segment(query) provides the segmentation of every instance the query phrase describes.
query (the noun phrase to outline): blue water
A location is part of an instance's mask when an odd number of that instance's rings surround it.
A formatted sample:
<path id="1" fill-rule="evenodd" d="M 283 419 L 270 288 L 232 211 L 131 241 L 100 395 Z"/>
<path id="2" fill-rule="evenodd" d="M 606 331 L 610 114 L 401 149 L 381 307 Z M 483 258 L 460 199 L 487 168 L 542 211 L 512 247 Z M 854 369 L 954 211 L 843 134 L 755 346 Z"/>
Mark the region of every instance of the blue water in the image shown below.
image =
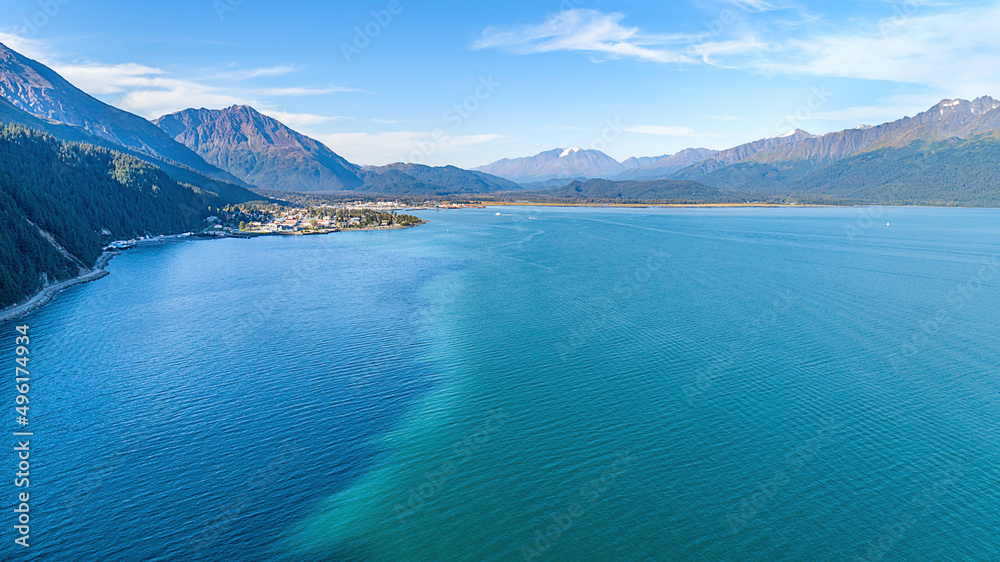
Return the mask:
<path id="1" fill-rule="evenodd" d="M 1000 211 L 945 209 L 552 209 L 520 207 L 424 213 L 433 222 L 415 229 L 312 237 L 182 242 L 130 251 L 112 261 L 109 278 L 70 290 L 23 321 L 32 327 L 31 549 L 14 548 L 10 508 L 0 555 L 39 560 L 1000 560 L 1000 291 Z M 0 331 L 0 357 L 13 362 L 13 323 Z M 7 471 L 4 506 L 14 504 L 14 454 L 8 451 Z M 0 395 L 13 414 L 13 390 L 8 384 Z"/>

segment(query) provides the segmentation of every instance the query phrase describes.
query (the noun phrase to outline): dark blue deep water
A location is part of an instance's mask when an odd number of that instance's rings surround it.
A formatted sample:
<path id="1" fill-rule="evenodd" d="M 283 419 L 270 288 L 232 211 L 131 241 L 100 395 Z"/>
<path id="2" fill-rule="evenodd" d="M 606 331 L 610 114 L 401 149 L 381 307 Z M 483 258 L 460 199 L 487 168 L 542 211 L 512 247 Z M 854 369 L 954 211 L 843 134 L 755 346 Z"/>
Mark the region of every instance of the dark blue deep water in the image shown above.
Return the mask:
<path id="1" fill-rule="evenodd" d="M 18 560 L 570 560 L 1000 560 L 1000 211 L 951 209 L 593 209 L 517 207 L 423 213 L 431 223 L 409 230 L 247 240 L 190 241 L 136 249 L 112 260 L 109 278 L 70 290 L 20 322 L 0 325 L 0 357 L 14 373 L 14 325 L 27 323 L 31 333 L 31 548 L 15 547 L 14 437 L 0 454 L 2 556 Z M 0 392 L 8 432 L 16 430 L 12 380 Z"/>

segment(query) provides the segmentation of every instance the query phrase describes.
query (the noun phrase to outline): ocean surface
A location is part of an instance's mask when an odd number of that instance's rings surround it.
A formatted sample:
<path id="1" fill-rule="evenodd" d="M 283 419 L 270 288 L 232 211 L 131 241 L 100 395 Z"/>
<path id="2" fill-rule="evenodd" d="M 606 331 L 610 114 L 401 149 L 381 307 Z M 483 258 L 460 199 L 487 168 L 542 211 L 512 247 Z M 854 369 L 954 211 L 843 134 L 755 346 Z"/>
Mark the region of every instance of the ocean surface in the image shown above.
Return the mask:
<path id="1" fill-rule="evenodd" d="M 135 249 L 113 259 L 108 278 L 69 290 L 18 323 L 31 326 L 31 548 L 15 547 L 14 437 L 0 454 L 2 559 L 51 561 L 120 560 L 164 561 L 739 560 L 1000 560 L 1000 211 L 951 209 L 598 209 L 510 207 L 421 213 L 431 223 L 406 230 L 244 240 L 188 241 Z M 0 356 L 13 372 L 15 323 L 0 325 Z M 0 389 L 7 430 L 16 431 L 12 380 Z"/>

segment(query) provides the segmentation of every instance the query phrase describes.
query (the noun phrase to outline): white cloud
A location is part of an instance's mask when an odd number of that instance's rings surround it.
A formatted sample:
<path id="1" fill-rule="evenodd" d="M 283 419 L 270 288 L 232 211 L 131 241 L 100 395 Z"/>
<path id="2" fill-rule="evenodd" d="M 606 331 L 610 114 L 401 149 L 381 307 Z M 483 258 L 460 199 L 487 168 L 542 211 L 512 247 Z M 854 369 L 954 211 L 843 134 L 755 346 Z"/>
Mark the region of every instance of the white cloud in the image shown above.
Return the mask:
<path id="1" fill-rule="evenodd" d="M 294 129 L 302 127 L 308 127 L 334 121 L 353 120 L 353 118 L 344 116 L 328 116 L 305 113 L 293 113 L 274 110 L 264 109 L 260 112 L 273 118 Z"/>
<path id="2" fill-rule="evenodd" d="M 54 63 L 49 65 L 58 73 L 71 83 L 92 95 L 106 95 L 123 93 L 131 89 L 140 88 L 171 88 L 182 87 L 186 85 L 183 81 L 165 78 L 165 71 L 157 68 L 133 63 L 114 65 L 87 64 L 81 65 L 69 65 Z"/>
<path id="3" fill-rule="evenodd" d="M 694 134 L 694 130 L 688 127 L 670 126 L 644 125 L 640 126 L 629 126 L 623 127 L 624 131 L 628 132 L 652 135 L 671 136 L 686 136 Z"/>
<path id="4" fill-rule="evenodd" d="M 248 80 L 265 77 L 276 77 L 291 74 L 299 70 L 299 67 L 290 65 L 279 65 L 277 66 L 263 67 L 247 69 L 235 69 L 216 74 L 216 78 L 226 80 L 235 80 L 239 81 Z"/>
<path id="5" fill-rule="evenodd" d="M 200 87 L 177 86 L 170 89 L 162 90 L 149 89 L 132 91 L 121 97 L 115 105 L 128 111 L 153 119 L 160 116 L 189 108 L 221 108 L 249 103 L 241 98 L 204 89 Z"/>
<path id="6" fill-rule="evenodd" d="M 579 51 L 599 54 L 611 59 L 630 58 L 665 63 L 696 63 L 684 47 L 696 40 L 698 35 L 660 35 L 646 34 L 634 27 L 623 27 L 620 22 L 624 19 L 624 15 L 619 13 L 605 14 L 596 10 L 582 9 L 572 9 L 553 14 L 542 24 L 511 28 L 488 27 L 482 32 L 482 36 L 472 47 L 476 49 L 499 48 L 518 54 L 529 54 L 562 51 Z"/>
<path id="7" fill-rule="evenodd" d="M 342 93 L 358 93 L 364 90 L 340 86 L 261 88 L 251 86 L 254 80 L 288 75 L 300 69 L 295 65 L 281 65 L 242 69 L 231 66 L 218 70 L 202 70 L 185 77 L 180 77 L 163 69 L 138 63 L 104 64 L 90 61 L 78 62 L 67 62 L 56 55 L 46 42 L 0 31 L 0 42 L 28 57 L 47 65 L 77 87 L 120 108 L 151 119 L 188 108 L 222 108 L 234 105 L 249 105 L 293 127 L 303 127 L 348 118 L 276 110 L 268 98 L 296 96 L 315 96 Z"/>
<path id="8" fill-rule="evenodd" d="M 754 62 L 749 67 L 768 73 L 855 78 L 868 80 L 898 82 L 928 86 L 956 95 L 973 96 L 997 91 L 1000 86 L 1000 68 L 996 64 L 996 54 L 1000 46 L 1000 35 L 996 30 L 996 22 L 1000 20 L 1000 5 L 975 8 L 935 7 L 922 3 L 913 13 L 858 25 L 841 32 L 810 36 L 789 41 L 782 47 L 781 57 Z"/>
<path id="9" fill-rule="evenodd" d="M 581 9 L 566 10 L 550 16 L 544 23 L 511 28 L 487 27 L 473 49 L 495 48 L 522 55 L 561 51 L 588 53 L 595 62 L 626 58 L 665 63 L 701 64 L 768 75 L 822 76 L 903 83 L 931 87 L 944 96 L 967 97 L 989 93 L 1000 94 L 1000 65 L 996 65 L 996 54 L 1000 49 L 1000 36 L 995 27 L 1000 18 L 1000 3 L 972 6 L 954 3 L 937 3 L 926 0 L 906 4 L 904 10 L 887 8 L 883 19 L 850 19 L 838 29 L 833 21 L 801 14 L 803 19 L 790 30 L 780 17 L 759 13 L 784 8 L 766 0 L 725 0 L 748 13 L 725 27 L 721 33 L 658 35 L 636 27 L 623 26 L 623 14 Z"/>
<path id="10" fill-rule="evenodd" d="M 361 164 L 374 164 L 381 165 L 398 162 L 425 163 L 429 165 L 442 165 L 452 162 L 455 154 L 461 153 L 466 149 L 502 140 L 507 137 L 497 134 L 485 134 L 454 136 L 435 134 L 435 132 L 403 131 L 380 133 L 343 133 L 310 135 L 350 161 Z"/>
<path id="11" fill-rule="evenodd" d="M 46 59 L 49 55 L 49 50 L 46 44 L 39 40 L 24 37 L 15 33 L 0 31 L 0 42 L 9 48 L 29 58 L 36 59 Z"/>
<path id="12" fill-rule="evenodd" d="M 779 9 L 778 7 L 771 3 L 764 0 L 729 0 L 729 3 L 741 9 L 749 11 L 767 11 Z"/>

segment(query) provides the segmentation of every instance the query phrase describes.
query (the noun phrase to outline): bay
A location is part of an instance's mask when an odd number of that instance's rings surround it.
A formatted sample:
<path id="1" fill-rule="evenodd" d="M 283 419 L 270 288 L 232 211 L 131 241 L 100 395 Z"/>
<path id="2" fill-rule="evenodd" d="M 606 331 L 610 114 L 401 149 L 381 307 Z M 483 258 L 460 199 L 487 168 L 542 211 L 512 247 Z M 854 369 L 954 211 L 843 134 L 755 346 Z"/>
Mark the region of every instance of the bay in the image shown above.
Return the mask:
<path id="1" fill-rule="evenodd" d="M 312 237 L 186 242 L 130 251 L 112 261 L 110 278 L 70 290 L 25 320 L 32 330 L 32 476 L 34 560 L 194 560 L 991 560 L 1000 558 L 998 400 L 1000 212 L 992 210 L 896 208 L 844 209 L 612 209 L 511 207 L 423 213 L 432 222 L 416 229 Z M 0 357 L 13 357 L 13 324 L 6 324 Z M 14 407 L 10 386 L 1 397 Z"/>

